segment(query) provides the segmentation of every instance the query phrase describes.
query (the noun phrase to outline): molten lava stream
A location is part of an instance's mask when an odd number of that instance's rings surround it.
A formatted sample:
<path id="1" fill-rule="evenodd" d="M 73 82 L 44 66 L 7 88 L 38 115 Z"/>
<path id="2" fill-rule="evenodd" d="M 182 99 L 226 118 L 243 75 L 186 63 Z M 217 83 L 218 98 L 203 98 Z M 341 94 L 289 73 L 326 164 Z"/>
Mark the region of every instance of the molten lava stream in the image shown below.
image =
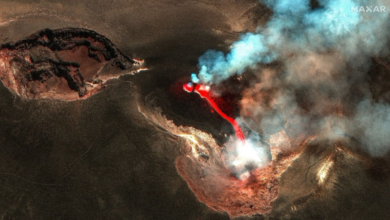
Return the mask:
<path id="1" fill-rule="evenodd" d="M 195 89 L 193 89 L 193 85 L 191 83 L 187 83 L 183 85 L 183 89 L 188 92 L 192 92 L 193 91 L 197 93 L 203 98 L 205 98 L 215 111 L 226 120 L 231 123 L 235 131 L 235 132 L 237 139 L 244 143 L 245 141 L 245 137 L 240 127 L 236 121 L 228 116 L 223 112 L 221 111 L 217 105 L 210 96 L 209 89 L 208 89 L 203 85 L 196 85 Z"/>

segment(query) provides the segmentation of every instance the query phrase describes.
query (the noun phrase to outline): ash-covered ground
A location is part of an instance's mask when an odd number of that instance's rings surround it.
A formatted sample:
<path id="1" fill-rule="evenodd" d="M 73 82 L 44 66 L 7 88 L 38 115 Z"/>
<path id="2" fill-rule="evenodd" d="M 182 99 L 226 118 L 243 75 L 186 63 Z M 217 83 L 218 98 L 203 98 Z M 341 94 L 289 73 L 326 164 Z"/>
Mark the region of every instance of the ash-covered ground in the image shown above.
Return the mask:
<path id="1" fill-rule="evenodd" d="M 212 135 L 218 145 L 223 145 L 234 132 L 229 123 L 210 111 L 210 106 L 196 95 L 183 92 L 180 85 L 189 80 L 189 74 L 197 71 L 198 57 L 209 49 L 228 51 L 231 44 L 239 38 L 240 33 L 256 30 L 257 25 L 266 23 L 272 12 L 255 0 L 235 1 L 231 0 L 171 1 L 46 1 L 0 1 L 0 43 L 15 42 L 43 29 L 82 28 L 93 30 L 112 41 L 119 50 L 128 57 L 144 60 L 148 71 L 125 75 L 107 82 L 107 88 L 85 99 L 70 101 L 58 99 L 27 99 L 11 92 L 1 83 L 0 88 L 0 219 L 230 219 L 229 214 L 223 210 L 215 211 L 199 200 L 176 168 L 177 158 L 183 158 L 186 152 L 184 141 L 146 118 L 143 113 L 149 112 L 173 121 L 176 126 L 191 126 Z M 313 140 L 304 146 L 299 157 L 293 161 L 280 178 L 278 196 L 268 216 L 259 215 L 239 216 L 234 219 L 388 219 L 390 215 L 387 210 L 390 203 L 390 160 L 388 156 L 372 157 L 358 147 L 359 143 L 348 139 L 339 141 Z M 376 85 L 373 93 L 379 96 L 387 93 L 389 76 L 388 57 L 377 57 L 372 59 L 372 70 L 367 80 Z M 225 109 L 233 116 L 238 113 L 239 94 L 227 95 Z M 239 84 L 233 91 L 243 91 Z"/>

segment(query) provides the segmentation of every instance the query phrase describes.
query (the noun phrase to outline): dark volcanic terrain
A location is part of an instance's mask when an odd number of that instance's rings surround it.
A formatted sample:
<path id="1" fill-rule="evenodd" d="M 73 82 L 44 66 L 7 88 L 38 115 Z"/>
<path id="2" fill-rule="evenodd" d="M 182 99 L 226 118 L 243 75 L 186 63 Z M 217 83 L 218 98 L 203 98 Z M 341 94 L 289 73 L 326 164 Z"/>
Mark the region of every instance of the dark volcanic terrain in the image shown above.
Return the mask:
<path id="1" fill-rule="evenodd" d="M 182 91 L 182 84 L 189 80 L 190 73 L 197 72 L 198 57 L 210 48 L 227 52 L 231 44 L 244 32 L 253 31 L 272 14 L 256 0 L 201 0 L 197 1 L 155 0 L 118 0 L 114 1 L 98 0 L 6 0 L 0 2 L 0 78 L 0 163 L 0 220 L 104 219 L 145 220 L 153 219 L 202 220 L 231 220 L 229 213 L 235 216 L 234 220 L 327 219 L 353 220 L 390 219 L 388 208 L 390 201 L 390 157 L 374 158 L 357 150 L 358 143 L 312 139 L 305 144 L 299 157 L 280 165 L 284 169 L 268 169 L 277 179 L 258 176 L 264 182 L 254 181 L 240 187 L 244 192 L 228 191 L 234 187 L 213 181 L 221 179 L 227 183 L 238 181 L 221 169 L 214 173 L 213 168 L 222 167 L 220 148 L 234 132 L 230 124 L 211 111 L 209 105 L 196 94 L 190 94 Z M 390 100 L 389 56 L 373 58 L 368 78 L 374 98 L 386 102 Z M 217 157 L 192 156 L 191 140 L 179 132 L 195 133 L 200 131 L 213 141 L 215 152 L 208 153 Z M 131 74 L 143 65 L 133 58 L 144 59 L 149 71 Z M 239 216 L 242 210 L 249 215 Z M 256 212 L 269 213 L 264 216 Z M 235 113 L 233 106 L 229 113 Z"/>
<path id="2" fill-rule="evenodd" d="M 116 78 L 123 74 L 130 74 L 140 67 L 141 63 L 129 58 L 118 50 L 114 44 L 107 38 L 93 31 L 80 28 L 66 28 L 54 30 L 45 29 L 15 43 L 7 43 L 2 45 L 0 49 L 0 78 L 7 88 L 16 94 L 25 98 L 44 98 L 68 100 L 74 100 L 80 98 L 85 98 L 103 89 L 107 81 L 112 78 Z"/>

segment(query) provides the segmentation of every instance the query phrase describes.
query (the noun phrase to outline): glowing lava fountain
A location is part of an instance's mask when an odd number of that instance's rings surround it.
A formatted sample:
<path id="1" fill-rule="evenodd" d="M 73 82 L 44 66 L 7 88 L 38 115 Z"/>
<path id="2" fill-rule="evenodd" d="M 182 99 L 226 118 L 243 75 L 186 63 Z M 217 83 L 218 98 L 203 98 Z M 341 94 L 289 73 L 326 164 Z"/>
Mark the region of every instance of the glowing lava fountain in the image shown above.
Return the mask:
<path id="1" fill-rule="evenodd" d="M 244 143 L 245 141 L 245 137 L 240 127 L 236 121 L 232 118 L 228 116 L 223 112 L 221 110 L 213 100 L 210 96 L 210 89 L 209 87 L 204 85 L 198 84 L 195 87 L 193 83 L 189 82 L 184 84 L 183 87 L 184 90 L 189 93 L 194 92 L 198 93 L 201 97 L 207 100 L 208 102 L 217 113 L 226 120 L 231 123 L 235 131 L 235 132 L 237 139 Z"/>

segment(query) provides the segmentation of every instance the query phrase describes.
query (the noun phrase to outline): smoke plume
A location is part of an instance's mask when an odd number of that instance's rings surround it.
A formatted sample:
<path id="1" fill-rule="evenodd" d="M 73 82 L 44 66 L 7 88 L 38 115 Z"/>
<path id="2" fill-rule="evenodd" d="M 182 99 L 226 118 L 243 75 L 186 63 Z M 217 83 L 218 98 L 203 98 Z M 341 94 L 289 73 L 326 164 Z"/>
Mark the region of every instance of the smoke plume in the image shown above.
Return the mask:
<path id="1" fill-rule="evenodd" d="M 266 25 L 257 28 L 257 32 L 243 34 L 238 41 L 232 44 L 228 54 L 219 51 L 209 50 L 199 58 L 199 74 L 192 74 L 192 82 L 207 84 L 217 84 L 230 77 L 240 75 L 249 70 L 256 75 L 256 79 L 243 93 L 241 103 L 241 118 L 252 130 L 261 134 L 266 139 L 271 135 L 284 129 L 292 140 L 302 134 L 334 139 L 348 137 L 355 140 L 368 152 L 375 156 L 380 156 L 388 152 L 390 145 L 390 106 L 383 98 L 373 98 L 367 76 L 373 57 L 382 57 L 388 54 L 387 47 L 390 23 L 389 16 L 390 4 L 377 0 L 318 0 L 315 6 L 311 5 L 309 0 L 264 0 L 260 2 L 273 11 L 273 15 Z M 361 11 L 371 7 L 384 7 L 386 11 Z M 277 67 L 273 67 L 268 63 L 278 63 Z"/>

